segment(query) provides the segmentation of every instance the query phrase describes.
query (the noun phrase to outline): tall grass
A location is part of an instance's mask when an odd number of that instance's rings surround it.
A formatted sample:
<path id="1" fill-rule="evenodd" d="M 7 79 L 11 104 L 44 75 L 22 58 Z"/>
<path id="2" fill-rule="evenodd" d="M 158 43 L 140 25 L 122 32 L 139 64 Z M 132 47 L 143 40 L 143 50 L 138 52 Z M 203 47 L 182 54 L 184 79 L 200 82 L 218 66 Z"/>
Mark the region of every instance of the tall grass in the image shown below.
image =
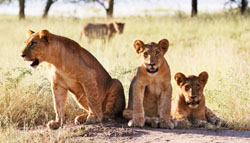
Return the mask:
<path id="1" fill-rule="evenodd" d="M 30 29 L 37 31 L 47 28 L 50 32 L 68 37 L 78 42 L 85 48 L 89 50 L 103 65 L 112 76 L 121 80 L 125 89 L 126 97 L 128 94 L 128 90 L 131 80 L 135 74 L 136 68 L 140 62 L 138 57 L 132 45 L 135 40 L 139 39 L 144 41 L 145 43 L 153 41 L 157 42 L 164 38 L 169 39 L 170 43 L 169 49 L 165 57 L 170 65 L 172 78 L 177 72 L 182 72 L 187 75 L 193 74 L 197 75 L 203 71 L 207 71 L 209 75 L 208 83 L 205 88 L 206 104 L 210 108 L 220 117 L 228 121 L 231 127 L 235 129 L 250 129 L 250 62 L 249 58 L 250 54 L 250 30 L 249 25 L 250 21 L 249 17 L 232 16 L 220 14 L 216 15 L 202 15 L 196 18 L 190 18 L 182 14 L 178 14 L 174 16 L 152 17 L 140 17 L 118 18 L 113 20 L 126 22 L 124 34 L 120 35 L 116 35 L 110 42 L 104 43 L 97 40 L 89 44 L 79 39 L 81 27 L 86 23 L 91 22 L 111 22 L 100 18 L 82 19 L 53 17 L 46 20 L 42 20 L 37 17 L 29 17 L 24 21 L 18 21 L 16 17 L 1 15 L 0 20 L 0 106 L 0 126 L 3 128 L 0 133 L 4 133 L 9 126 L 30 127 L 34 127 L 38 125 L 43 125 L 55 117 L 49 81 L 47 74 L 46 64 L 42 64 L 35 70 L 31 70 L 28 63 L 23 61 L 20 57 L 20 49 L 24 46 L 24 42 L 26 38 L 26 31 Z M 66 113 L 68 122 L 72 122 L 74 117 L 82 112 L 70 96 L 67 101 Z M 173 96 L 175 96 L 178 89 L 174 80 L 172 79 L 172 84 L 174 89 Z"/>

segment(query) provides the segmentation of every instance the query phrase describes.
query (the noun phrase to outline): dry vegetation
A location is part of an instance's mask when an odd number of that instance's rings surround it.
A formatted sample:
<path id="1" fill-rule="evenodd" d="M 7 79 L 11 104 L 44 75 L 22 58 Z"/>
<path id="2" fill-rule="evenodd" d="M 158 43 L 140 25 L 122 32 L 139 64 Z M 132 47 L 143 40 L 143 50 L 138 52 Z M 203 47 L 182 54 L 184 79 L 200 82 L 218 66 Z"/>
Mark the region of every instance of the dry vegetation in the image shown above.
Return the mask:
<path id="1" fill-rule="evenodd" d="M 208 15 L 201 15 L 196 18 L 190 18 L 180 13 L 178 15 L 153 18 L 154 17 L 140 17 L 118 18 L 114 20 L 126 22 L 124 34 L 115 36 L 112 41 L 105 43 L 99 41 L 95 41 L 90 44 L 86 44 L 83 40 L 79 40 L 80 30 L 83 25 L 88 22 L 108 22 L 104 19 L 86 19 L 64 18 L 56 17 L 43 20 L 37 17 L 29 17 L 24 21 L 18 21 L 16 17 L 1 15 L 0 20 L 0 103 L 0 142 L 4 142 L 8 139 L 9 142 L 25 142 L 29 141 L 36 142 L 50 142 L 50 139 L 66 133 L 61 131 L 56 133 L 52 132 L 42 134 L 24 133 L 19 128 L 26 129 L 40 125 L 44 125 L 55 116 L 53 109 L 53 103 L 50 88 L 50 83 L 47 75 L 46 64 L 42 64 L 35 70 L 29 69 L 29 63 L 22 61 L 19 54 L 20 50 L 24 45 L 27 30 L 31 29 L 35 31 L 46 29 L 53 33 L 71 38 L 78 42 L 85 48 L 89 50 L 104 66 L 112 76 L 121 80 L 124 86 L 126 97 L 128 94 L 128 88 L 137 66 L 139 62 L 139 58 L 135 52 L 132 45 L 134 40 L 138 39 L 148 42 L 154 41 L 158 42 L 161 38 L 167 38 L 170 42 L 170 47 L 165 57 L 170 65 L 172 77 L 177 72 L 182 72 L 186 74 L 197 74 L 203 71 L 207 71 L 209 75 L 208 83 L 205 89 L 206 103 L 218 116 L 228 121 L 231 128 L 236 129 L 250 129 L 250 123 L 250 39 L 249 17 L 231 16 L 226 14 Z M 82 112 L 77 106 L 70 95 L 67 102 L 67 121 L 71 123 L 74 117 Z M 177 86 L 172 78 L 172 84 L 174 88 L 173 97 L 177 92 Z"/>

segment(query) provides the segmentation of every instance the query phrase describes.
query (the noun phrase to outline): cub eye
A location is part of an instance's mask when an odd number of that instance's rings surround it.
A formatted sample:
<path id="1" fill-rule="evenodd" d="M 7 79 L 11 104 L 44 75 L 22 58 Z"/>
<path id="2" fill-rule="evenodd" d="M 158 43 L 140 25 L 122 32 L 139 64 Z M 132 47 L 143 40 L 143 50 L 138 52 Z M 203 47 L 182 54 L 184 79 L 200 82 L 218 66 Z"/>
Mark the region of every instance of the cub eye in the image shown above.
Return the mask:
<path id="1" fill-rule="evenodd" d="M 190 86 L 185 86 L 185 90 L 188 91 L 190 88 Z"/>
<path id="2" fill-rule="evenodd" d="M 146 58 L 148 57 L 148 53 L 146 51 L 144 54 L 145 59 Z"/>
<path id="3" fill-rule="evenodd" d="M 199 89 L 200 89 L 200 85 L 198 84 L 196 88 Z"/>
<path id="4" fill-rule="evenodd" d="M 155 55 L 156 57 L 159 56 L 160 52 L 159 54 L 159 50 L 158 52 L 157 50 Z"/>

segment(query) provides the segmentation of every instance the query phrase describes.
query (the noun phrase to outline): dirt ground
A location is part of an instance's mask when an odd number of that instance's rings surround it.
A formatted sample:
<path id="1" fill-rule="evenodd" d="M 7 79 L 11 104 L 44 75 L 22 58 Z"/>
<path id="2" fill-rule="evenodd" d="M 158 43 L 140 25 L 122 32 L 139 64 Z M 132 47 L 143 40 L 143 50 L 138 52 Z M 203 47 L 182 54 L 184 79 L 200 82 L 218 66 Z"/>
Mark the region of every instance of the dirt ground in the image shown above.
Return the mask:
<path id="1" fill-rule="evenodd" d="M 227 143 L 231 142 L 234 143 L 250 143 L 250 130 L 246 131 L 221 130 L 211 131 L 213 130 L 197 129 L 191 129 L 187 130 L 177 129 L 163 129 L 146 127 L 144 128 L 132 128 L 128 127 L 126 123 L 122 123 L 115 124 L 113 123 L 107 123 L 95 125 L 82 125 L 78 126 L 74 125 L 67 125 L 60 129 L 58 129 L 62 131 L 67 132 L 67 138 L 54 140 L 54 142 L 72 142 L 77 143 L 88 142 L 117 143 L 121 142 L 122 143 L 130 142 L 135 143 L 154 143 L 154 142 L 158 143 L 162 142 L 175 143 Z M 44 128 L 41 130 L 47 130 L 48 133 L 50 130 Z M 57 133 L 58 131 L 52 131 Z"/>

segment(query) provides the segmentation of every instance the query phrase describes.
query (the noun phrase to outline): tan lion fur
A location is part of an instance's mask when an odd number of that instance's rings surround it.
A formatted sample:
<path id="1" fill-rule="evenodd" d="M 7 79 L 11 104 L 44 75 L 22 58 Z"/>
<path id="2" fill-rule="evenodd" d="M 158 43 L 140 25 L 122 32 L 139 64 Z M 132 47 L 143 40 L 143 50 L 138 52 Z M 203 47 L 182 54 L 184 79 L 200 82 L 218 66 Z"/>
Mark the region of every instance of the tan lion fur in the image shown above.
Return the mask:
<path id="1" fill-rule="evenodd" d="M 125 23 L 118 22 L 114 22 L 114 23 L 105 24 L 97 23 L 89 23 L 84 26 L 80 35 L 80 39 L 81 39 L 83 35 L 84 37 L 87 42 L 91 42 L 91 40 L 96 39 L 101 39 L 105 41 L 106 39 L 110 40 L 116 33 L 122 34 L 124 29 Z"/>
<path id="2" fill-rule="evenodd" d="M 179 92 L 178 94 L 173 101 L 172 105 L 172 109 L 171 113 L 173 118 L 177 121 L 179 129 L 180 128 L 188 128 L 192 125 L 195 127 L 204 127 L 208 129 L 213 129 L 217 127 L 213 125 L 222 126 L 226 126 L 226 122 L 222 120 L 213 113 L 205 104 L 205 98 L 203 92 L 203 91 L 208 79 L 208 74 L 207 72 L 203 72 L 198 75 L 200 76 L 191 75 L 187 77 L 183 74 L 182 73 L 178 73 L 175 75 L 175 79 L 179 88 Z"/>
<path id="3" fill-rule="evenodd" d="M 123 117 L 129 121 L 129 126 L 133 126 L 144 127 L 145 122 L 149 124 L 153 127 L 158 127 L 158 125 L 162 128 L 174 128 L 174 125 L 171 121 L 170 111 L 171 109 L 171 105 L 172 87 L 170 81 L 171 78 L 169 65 L 165 59 L 164 56 L 168 49 L 169 43 L 167 39 L 163 39 L 156 43 L 153 42 L 146 44 L 139 40 L 134 41 L 134 47 L 136 51 L 140 56 L 142 61 L 141 65 L 138 68 L 136 76 L 132 80 L 129 91 L 129 100 L 128 107 L 123 113 Z"/>
<path id="4" fill-rule="evenodd" d="M 26 60 L 32 62 L 31 66 L 35 67 L 42 62 L 47 62 L 49 65 L 54 102 L 54 107 L 56 114 L 56 119 L 49 122 L 48 127 L 52 129 L 57 129 L 62 126 L 65 121 L 65 103 L 68 91 L 73 93 L 76 101 L 80 106 L 88 112 L 88 115 L 83 114 L 75 118 L 75 124 L 83 123 L 86 119 L 86 123 L 94 123 L 101 122 L 103 118 L 112 119 L 121 116 L 125 106 L 125 100 L 123 87 L 120 81 L 116 79 L 112 79 L 111 77 L 95 57 L 73 40 L 53 34 L 46 30 L 35 33 L 29 30 L 28 33 L 29 37 L 26 41 L 26 44 L 22 51 L 22 57 Z"/>

